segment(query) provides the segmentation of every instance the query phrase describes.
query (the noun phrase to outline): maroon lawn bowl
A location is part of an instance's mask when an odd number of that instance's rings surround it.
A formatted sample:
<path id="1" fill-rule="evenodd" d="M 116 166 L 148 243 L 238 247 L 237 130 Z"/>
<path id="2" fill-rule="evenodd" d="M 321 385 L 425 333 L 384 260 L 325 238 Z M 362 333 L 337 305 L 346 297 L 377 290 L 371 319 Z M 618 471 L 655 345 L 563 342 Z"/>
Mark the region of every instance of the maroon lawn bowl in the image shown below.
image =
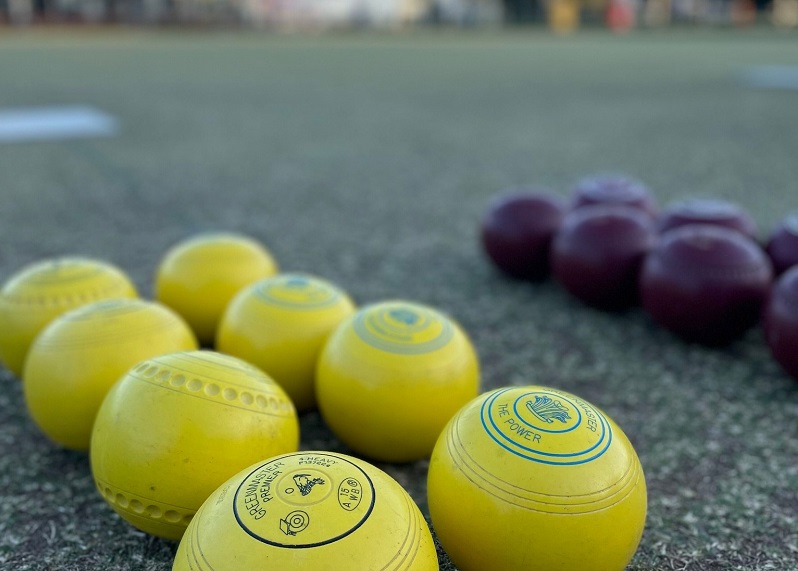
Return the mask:
<path id="1" fill-rule="evenodd" d="M 637 286 L 640 267 L 647 252 L 654 246 L 656 234 L 650 217 L 636 208 L 621 206 L 597 205 L 576 209 L 567 215 L 559 232 L 555 235 L 551 251 L 552 274 L 565 289 L 585 303 L 602 309 L 619 310 L 635 304 L 637 300 Z"/>
<path id="2" fill-rule="evenodd" d="M 755 240 L 758 232 L 756 224 L 749 214 L 739 206 L 731 202 L 719 199 L 701 198 L 695 198 L 674 203 L 664 209 L 659 218 L 659 231 L 664 232 L 668 230 L 689 224 L 713 224 L 736 230 Z"/>
<path id="3" fill-rule="evenodd" d="M 784 273 L 774 286 L 764 312 L 763 318 L 766 340 L 773 356 L 789 374 L 798 379 L 798 265 Z"/>
<path id="4" fill-rule="evenodd" d="M 694 224 L 677 228 L 663 233 L 656 247 L 646 257 L 640 277 L 640 294 L 643 307 L 659 324 L 688 341 L 717 346 L 729 344 L 758 322 L 764 301 L 769 291 L 773 276 L 770 262 L 759 245 L 739 232 L 719 226 Z"/>
<path id="5" fill-rule="evenodd" d="M 766 250 L 771 259 L 776 273 L 781 274 L 791 267 L 798 265 L 798 212 L 793 212 L 786 217 L 772 234 L 767 244 Z"/>
<path id="6" fill-rule="evenodd" d="M 559 228 L 566 211 L 565 200 L 539 189 L 521 189 L 498 196 L 490 204 L 481 224 L 481 238 L 484 250 L 495 265 L 509 275 L 522 279 L 540 280 L 549 273 L 549 248 L 553 235 Z"/>
<path id="7" fill-rule="evenodd" d="M 605 204 L 604 205 L 628 206 L 637 208 L 649 214 L 652 218 L 657 216 L 658 208 L 657 203 L 646 186 L 641 182 L 628 176 L 616 174 L 601 174 L 581 179 L 573 189 L 572 208 L 579 208 L 586 206 Z"/>

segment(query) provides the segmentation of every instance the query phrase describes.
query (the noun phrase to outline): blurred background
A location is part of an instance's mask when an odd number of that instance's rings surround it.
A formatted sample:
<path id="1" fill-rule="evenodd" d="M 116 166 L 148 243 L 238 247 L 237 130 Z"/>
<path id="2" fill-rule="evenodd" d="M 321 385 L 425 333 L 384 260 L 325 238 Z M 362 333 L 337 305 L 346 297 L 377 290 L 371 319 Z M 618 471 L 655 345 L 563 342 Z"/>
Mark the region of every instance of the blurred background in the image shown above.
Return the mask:
<path id="1" fill-rule="evenodd" d="M 60 23 L 210 26 L 257 28 L 284 31 L 311 31 L 329 29 L 364 28 L 398 29 L 421 26 L 489 27 L 502 24 L 546 27 L 565 34 L 583 27 L 594 28 L 606 27 L 614 31 L 622 32 L 635 27 L 660 28 L 671 26 L 769 26 L 788 29 L 798 26 L 798 0 L 0 0 L 0 25 L 21 26 Z"/>

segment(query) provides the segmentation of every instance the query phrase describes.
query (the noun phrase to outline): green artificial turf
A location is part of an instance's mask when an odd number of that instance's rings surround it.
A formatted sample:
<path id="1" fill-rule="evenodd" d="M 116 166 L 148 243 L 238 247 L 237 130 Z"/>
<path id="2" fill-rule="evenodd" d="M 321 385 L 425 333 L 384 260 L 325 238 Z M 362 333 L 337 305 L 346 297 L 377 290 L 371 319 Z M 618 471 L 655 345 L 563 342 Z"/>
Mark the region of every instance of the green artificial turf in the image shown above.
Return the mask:
<path id="1" fill-rule="evenodd" d="M 341 284 L 360 303 L 400 297 L 432 304 L 453 315 L 471 335 L 481 358 L 484 388 L 537 383 L 573 391 L 599 406 L 623 428 L 635 446 L 645 469 L 649 496 L 647 528 L 630 570 L 798 570 L 798 382 L 786 376 L 771 358 L 758 329 L 724 351 L 686 345 L 652 324 L 640 310 L 614 316 L 584 307 L 551 282 L 533 286 L 504 279 L 483 259 L 476 237 L 478 221 L 490 196 L 504 187 L 524 183 L 544 184 L 565 195 L 578 177 L 599 171 L 625 171 L 648 182 L 660 203 L 695 195 L 725 197 L 748 208 L 765 235 L 787 210 L 798 208 L 798 92 L 756 90 L 737 82 L 738 73 L 750 65 L 798 62 L 796 34 L 719 31 L 554 37 L 540 33 L 360 35 L 309 38 L 205 33 L 143 33 L 120 30 L 85 34 L 0 32 L 0 107 L 89 103 L 119 118 L 123 130 L 117 139 L 0 145 L 0 279 L 4 280 L 23 265 L 53 255 L 78 254 L 108 259 L 126 269 L 146 296 L 159 258 L 171 244 L 193 232 L 211 229 L 237 230 L 259 238 L 270 247 L 284 269 L 311 272 Z M 120 520 L 94 491 L 86 455 L 64 451 L 46 441 L 26 414 L 20 383 L 3 370 L 0 388 L 0 568 L 16 570 L 169 570 L 176 545 L 141 534 Z M 410 491 L 426 515 L 425 461 L 407 465 L 380 465 Z M 315 413 L 302 417 L 302 448 L 344 450 Z M 455 569 L 441 551 L 441 569 Z"/>

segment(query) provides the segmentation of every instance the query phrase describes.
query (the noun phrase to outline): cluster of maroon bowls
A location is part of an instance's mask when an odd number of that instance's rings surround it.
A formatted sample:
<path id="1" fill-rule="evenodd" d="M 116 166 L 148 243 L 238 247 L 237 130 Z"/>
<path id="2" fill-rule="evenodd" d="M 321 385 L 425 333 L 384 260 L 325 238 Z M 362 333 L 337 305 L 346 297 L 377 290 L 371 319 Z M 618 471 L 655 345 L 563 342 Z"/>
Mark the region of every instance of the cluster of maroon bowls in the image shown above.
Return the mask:
<path id="1" fill-rule="evenodd" d="M 620 310 L 640 304 L 655 322 L 687 341 L 712 346 L 728 345 L 761 321 L 773 356 L 792 375 L 798 378 L 798 213 L 789 214 L 762 245 L 757 242 L 758 230 L 753 218 L 739 206 L 725 200 L 697 198 L 674 203 L 660 211 L 650 191 L 643 183 L 622 175 L 600 175 L 582 179 L 574 188 L 569 202 L 540 187 L 517 188 L 500 194 L 490 203 L 481 223 L 481 241 L 487 255 L 498 268 L 517 279 L 540 280 L 551 274 L 566 290 L 588 305 L 606 310 Z"/>

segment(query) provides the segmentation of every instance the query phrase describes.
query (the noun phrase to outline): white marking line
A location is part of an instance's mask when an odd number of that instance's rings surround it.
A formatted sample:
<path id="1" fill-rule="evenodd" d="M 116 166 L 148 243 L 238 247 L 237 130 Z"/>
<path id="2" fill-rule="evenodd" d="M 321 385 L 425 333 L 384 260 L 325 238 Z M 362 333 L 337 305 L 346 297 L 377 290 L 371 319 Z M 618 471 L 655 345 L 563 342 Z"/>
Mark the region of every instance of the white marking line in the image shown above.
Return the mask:
<path id="1" fill-rule="evenodd" d="M 55 107 L 0 109 L 0 143 L 10 143 L 32 141 L 52 141 L 91 137 L 106 137 L 116 135 L 119 129 L 118 121 L 113 117 L 97 109 L 86 106 L 61 106 Z"/>
<path id="2" fill-rule="evenodd" d="M 784 65 L 762 65 L 749 68 L 740 74 L 741 80 L 748 86 L 767 89 L 775 89 L 798 90 L 798 66 Z"/>

